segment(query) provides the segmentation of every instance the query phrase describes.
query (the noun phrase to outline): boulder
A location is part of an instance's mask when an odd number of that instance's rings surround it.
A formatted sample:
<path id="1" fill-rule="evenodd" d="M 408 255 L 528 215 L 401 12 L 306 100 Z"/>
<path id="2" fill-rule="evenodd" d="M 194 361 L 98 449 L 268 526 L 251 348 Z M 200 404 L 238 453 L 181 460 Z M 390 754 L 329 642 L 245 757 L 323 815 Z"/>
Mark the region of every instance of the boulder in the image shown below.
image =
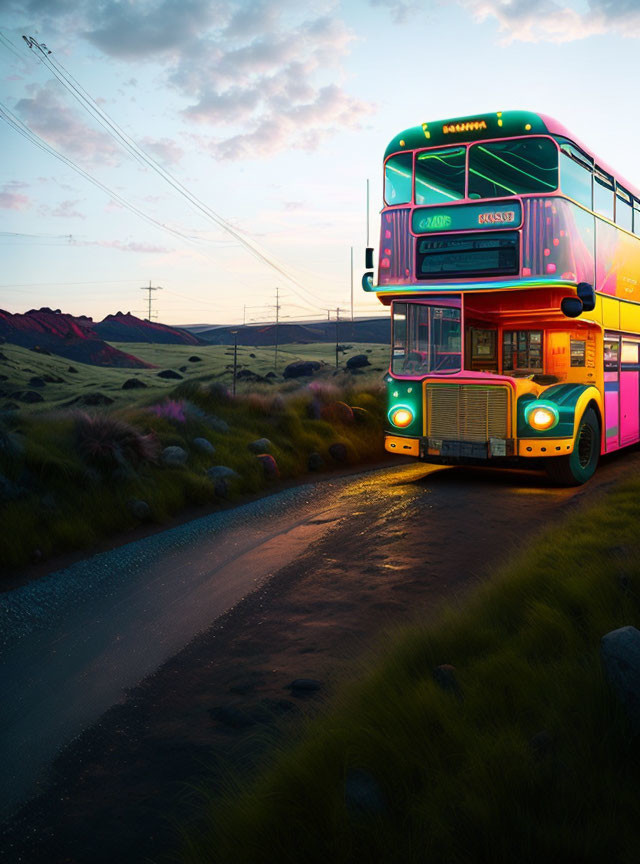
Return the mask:
<path id="1" fill-rule="evenodd" d="M 601 640 L 600 653 L 606 678 L 616 696 L 622 705 L 632 727 L 636 733 L 640 733 L 640 630 L 629 625 L 607 633 Z"/>
<path id="2" fill-rule="evenodd" d="M 275 459 L 272 455 L 263 453 L 256 456 L 257 460 L 261 462 L 265 477 L 269 480 L 276 480 L 279 476 L 279 471 L 277 463 Z"/>
<path id="3" fill-rule="evenodd" d="M 286 366 L 283 373 L 283 377 L 287 379 L 312 376 L 322 365 L 319 361 L 296 361 Z"/>
<path id="4" fill-rule="evenodd" d="M 151 509 L 149 505 L 146 501 L 138 499 L 133 499 L 128 502 L 128 507 L 133 516 L 141 521 L 144 521 L 150 518 L 151 514 Z"/>
<path id="5" fill-rule="evenodd" d="M 208 416 L 205 420 L 206 424 L 216 431 L 225 434 L 229 432 L 230 430 L 229 424 L 224 420 L 220 418 L 213 416 Z"/>
<path id="6" fill-rule="evenodd" d="M 142 389 L 148 386 L 141 379 L 137 378 L 130 378 L 125 381 L 122 385 L 121 389 L 125 390 L 136 389 Z"/>
<path id="7" fill-rule="evenodd" d="M 251 442 L 247 446 L 250 451 L 256 454 L 269 453 L 271 449 L 271 442 L 268 438 L 264 437 Z"/>
<path id="8" fill-rule="evenodd" d="M 346 365 L 349 370 L 357 369 L 371 365 L 369 360 L 366 354 L 359 354 L 351 357 L 347 360 Z"/>
<path id="9" fill-rule="evenodd" d="M 47 374 L 42 376 L 43 381 L 48 384 L 55 383 L 55 384 L 64 383 L 63 379 L 57 376 Z"/>
<path id="10" fill-rule="evenodd" d="M 166 467 L 181 467 L 186 464 L 188 456 L 187 452 L 182 447 L 173 445 L 164 448 L 161 455 L 161 463 Z"/>
<path id="11" fill-rule="evenodd" d="M 35 376 L 30 378 L 28 383 L 32 387 L 40 388 L 44 388 L 46 384 L 45 380 L 39 376 Z"/>
<path id="12" fill-rule="evenodd" d="M 198 437 L 192 440 L 193 446 L 201 452 L 206 454 L 211 455 L 215 453 L 215 448 L 211 442 L 207 439 L 202 437 Z"/>
<path id="13" fill-rule="evenodd" d="M 239 474 L 233 469 L 227 466 L 221 465 L 217 465 L 210 468 L 206 471 L 207 476 L 214 482 L 220 479 L 223 479 L 229 481 L 233 480 L 239 477 Z"/>
<path id="14" fill-rule="evenodd" d="M 157 373 L 157 377 L 165 379 L 178 380 L 183 380 L 183 376 L 174 370 L 168 369 Z"/>
<path id="15" fill-rule="evenodd" d="M 43 396 L 36 391 L 28 390 L 12 394 L 13 398 L 17 399 L 22 402 L 28 404 L 32 404 L 39 403 L 44 401 Z"/>
<path id="16" fill-rule="evenodd" d="M 202 362 L 202 358 L 196 355 L 193 355 L 188 358 L 188 362 L 194 363 L 198 362 Z"/>
<path id="17" fill-rule="evenodd" d="M 328 449 L 330 455 L 335 461 L 339 463 L 343 463 L 347 462 L 348 456 L 347 448 L 345 444 L 341 442 L 337 442 L 330 445 Z"/>
<path id="18" fill-rule="evenodd" d="M 78 374 L 78 370 L 74 367 L 73 366 L 69 366 L 67 370 L 68 373 L 77 374 Z"/>
<path id="19" fill-rule="evenodd" d="M 316 452 L 314 452 L 309 455 L 307 465 L 309 471 L 320 471 L 324 466 L 324 461 L 321 455 Z"/>
<path id="20" fill-rule="evenodd" d="M 347 425 L 353 423 L 354 417 L 351 407 L 344 402 L 340 401 L 336 401 L 322 407 L 321 415 L 322 419 L 335 424 L 337 423 Z"/>
<path id="21" fill-rule="evenodd" d="M 355 422 L 359 424 L 365 424 L 371 421 L 372 417 L 369 411 L 363 408 L 355 406 L 351 406 L 351 408 Z"/>

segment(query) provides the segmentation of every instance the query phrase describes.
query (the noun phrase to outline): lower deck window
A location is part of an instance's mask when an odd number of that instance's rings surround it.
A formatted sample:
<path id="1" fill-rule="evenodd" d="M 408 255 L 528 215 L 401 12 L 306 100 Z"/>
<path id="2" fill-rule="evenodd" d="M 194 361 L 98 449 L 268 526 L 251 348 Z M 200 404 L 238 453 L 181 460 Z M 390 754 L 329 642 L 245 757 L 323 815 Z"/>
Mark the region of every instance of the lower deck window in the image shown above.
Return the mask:
<path id="1" fill-rule="evenodd" d="M 542 331 L 534 330 L 519 330 L 517 331 L 503 331 L 503 371 L 510 371 L 541 372 L 543 368 L 543 350 Z"/>

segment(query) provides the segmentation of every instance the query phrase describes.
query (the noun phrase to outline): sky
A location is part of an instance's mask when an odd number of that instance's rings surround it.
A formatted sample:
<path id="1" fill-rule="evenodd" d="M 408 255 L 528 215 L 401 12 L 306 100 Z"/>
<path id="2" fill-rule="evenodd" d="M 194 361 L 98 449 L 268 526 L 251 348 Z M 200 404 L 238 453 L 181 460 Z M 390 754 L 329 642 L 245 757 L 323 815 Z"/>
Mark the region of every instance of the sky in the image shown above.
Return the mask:
<path id="1" fill-rule="evenodd" d="M 637 88 L 640 77 L 640 0 L 449 0 L 314 0 L 0 0 L 0 278 L 0 308 L 16 313 L 45 306 L 98 319 L 117 311 L 146 315 L 146 284 L 163 288 L 153 293 L 154 312 L 165 324 L 232 323 L 274 320 L 277 288 L 282 319 L 350 317 L 352 247 L 354 251 L 354 314 L 383 314 L 383 308 L 360 288 L 367 234 L 366 187 L 369 179 L 371 245 L 378 246 L 383 152 L 399 131 L 423 122 L 511 109 L 538 111 L 553 116 L 624 177 L 640 187 L 640 109 Z M 43 53 L 26 45 L 23 35 L 47 46 Z M 130 147 L 110 133 L 118 129 Z M 99 121 L 86 104 L 99 108 Z"/>

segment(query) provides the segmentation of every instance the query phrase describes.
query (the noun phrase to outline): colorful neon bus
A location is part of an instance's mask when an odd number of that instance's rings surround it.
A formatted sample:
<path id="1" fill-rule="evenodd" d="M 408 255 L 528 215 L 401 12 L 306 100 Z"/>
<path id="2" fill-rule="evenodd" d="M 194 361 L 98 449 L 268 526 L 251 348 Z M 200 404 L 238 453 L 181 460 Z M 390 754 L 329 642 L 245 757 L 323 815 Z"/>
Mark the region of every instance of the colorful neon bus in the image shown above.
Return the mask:
<path id="1" fill-rule="evenodd" d="M 512 111 L 426 123 L 405 130 L 391 141 L 384 156 L 384 188 L 377 286 L 370 249 L 362 287 L 392 309 L 392 355 L 387 379 L 389 424 L 384 443 L 388 451 L 440 463 L 529 464 L 543 464 L 556 481 L 569 484 L 585 483 L 595 471 L 600 455 L 640 441 L 640 193 L 552 118 L 528 112 Z"/>

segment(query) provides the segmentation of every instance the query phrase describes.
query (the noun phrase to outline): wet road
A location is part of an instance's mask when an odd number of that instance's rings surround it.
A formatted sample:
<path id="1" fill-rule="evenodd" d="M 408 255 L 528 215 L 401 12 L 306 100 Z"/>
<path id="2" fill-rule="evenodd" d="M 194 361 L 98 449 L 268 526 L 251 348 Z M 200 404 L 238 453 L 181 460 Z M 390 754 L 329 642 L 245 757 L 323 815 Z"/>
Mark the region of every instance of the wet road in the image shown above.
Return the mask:
<path id="1" fill-rule="evenodd" d="M 418 531 L 435 574 L 439 571 L 443 590 L 449 585 L 447 574 L 460 573 L 478 564 L 478 549 L 509 551 L 571 501 L 588 498 L 627 473 L 640 470 L 640 453 L 634 452 L 605 462 L 588 488 L 560 489 L 549 486 L 540 474 L 453 469 L 416 464 L 380 469 L 289 489 L 240 507 L 208 516 L 99 555 L 0 596 L 0 631 L 3 641 L 0 657 L 0 676 L 3 698 L 0 708 L 0 817 L 4 817 L 36 792 L 57 752 L 125 695 L 125 691 L 151 673 L 275 572 L 301 556 L 310 544 L 333 532 L 336 540 L 335 555 L 343 567 L 349 567 L 347 547 L 341 559 L 341 539 L 349 529 L 349 516 L 361 523 Z M 422 563 L 408 554 L 404 561 L 385 565 L 410 572 Z M 377 534 L 372 533 L 366 545 L 375 547 Z"/>

